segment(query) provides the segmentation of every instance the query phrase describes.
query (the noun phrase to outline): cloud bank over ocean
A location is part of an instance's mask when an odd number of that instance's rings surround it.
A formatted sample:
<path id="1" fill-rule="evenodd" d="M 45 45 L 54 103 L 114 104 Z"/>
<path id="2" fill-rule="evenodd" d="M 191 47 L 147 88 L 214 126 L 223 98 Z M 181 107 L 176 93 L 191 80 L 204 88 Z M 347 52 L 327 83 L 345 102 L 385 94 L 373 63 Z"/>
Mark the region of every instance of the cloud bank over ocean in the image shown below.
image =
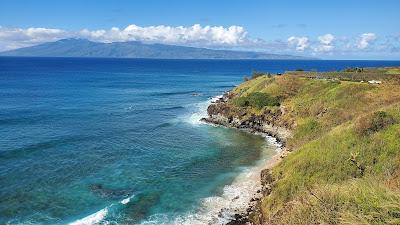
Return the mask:
<path id="1" fill-rule="evenodd" d="M 140 41 L 146 43 L 156 43 L 200 47 L 223 49 L 240 49 L 262 51 L 273 53 L 293 53 L 305 55 L 311 55 L 354 54 L 362 52 L 376 54 L 387 52 L 396 54 L 400 53 L 400 35 L 384 36 L 382 37 L 375 33 L 367 32 L 351 37 L 337 36 L 331 33 L 323 34 L 317 37 L 292 35 L 285 40 L 268 40 L 252 37 L 246 29 L 242 26 L 232 25 L 228 27 L 220 26 L 203 26 L 199 24 L 195 24 L 191 26 L 168 26 L 164 25 L 150 26 L 140 26 L 132 24 L 124 28 L 113 27 L 109 29 L 102 29 L 96 30 L 84 29 L 77 31 L 71 31 L 54 28 L 33 27 L 27 28 L 0 27 L 0 51 L 10 50 L 68 38 L 84 38 L 92 41 L 108 43 L 113 42 Z"/>

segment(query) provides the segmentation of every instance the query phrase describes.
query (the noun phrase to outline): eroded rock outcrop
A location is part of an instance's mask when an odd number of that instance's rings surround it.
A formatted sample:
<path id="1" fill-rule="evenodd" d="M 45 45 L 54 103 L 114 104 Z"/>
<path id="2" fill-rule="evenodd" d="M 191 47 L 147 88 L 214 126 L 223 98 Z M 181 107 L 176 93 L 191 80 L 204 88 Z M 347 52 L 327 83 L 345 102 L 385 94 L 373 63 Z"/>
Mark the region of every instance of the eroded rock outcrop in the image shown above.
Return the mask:
<path id="1" fill-rule="evenodd" d="M 279 139 L 277 140 L 285 144 L 285 140 L 290 136 L 289 128 L 294 125 L 281 118 L 285 112 L 284 106 L 276 109 L 264 109 L 261 115 L 257 115 L 252 113 L 250 109 L 246 108 L 242 108 L 236 107 L 229 103 L 230 95 L 225 95 L 215 102 L 209 105 L 208 110 L 207 108 L 208 117 L 202 119 L 203 121 L 214 124 L 230 127 L 244 129 L 248 129 L 255 132 L 261 132 Z"/>

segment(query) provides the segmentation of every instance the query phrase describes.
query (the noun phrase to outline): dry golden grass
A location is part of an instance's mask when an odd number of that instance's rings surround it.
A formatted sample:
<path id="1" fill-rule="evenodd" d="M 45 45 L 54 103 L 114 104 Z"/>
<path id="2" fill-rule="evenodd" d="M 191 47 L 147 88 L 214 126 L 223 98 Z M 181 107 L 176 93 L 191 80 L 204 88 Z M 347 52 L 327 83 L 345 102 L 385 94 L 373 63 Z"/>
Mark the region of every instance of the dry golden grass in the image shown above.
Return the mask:
<path id="1" fill-rule="evenodd" d="M 279 98 L 286 112 L 278 119 L 291 125 L 293 136 L 287 141 L 288 147 L 295 151 L 273 169 L 273 174 L 277 181 L 271 194 L 263 199 L 262 208 L 265 224 L 400 224 L 400 87 L 388 77 L 387 81 L 380 85 L 347 81 L 335 81 L 311 79 L 294 75 L 269 78 L 265 75 L 250 80 L 235 88 L 234 92 L 237 97 L 255 92 L 262 92 Z M 391 69 L 385 68 L 377 76 L 384 76 Z M 372 69 L 368 71 L 368 76 L 373 73 Z"/>

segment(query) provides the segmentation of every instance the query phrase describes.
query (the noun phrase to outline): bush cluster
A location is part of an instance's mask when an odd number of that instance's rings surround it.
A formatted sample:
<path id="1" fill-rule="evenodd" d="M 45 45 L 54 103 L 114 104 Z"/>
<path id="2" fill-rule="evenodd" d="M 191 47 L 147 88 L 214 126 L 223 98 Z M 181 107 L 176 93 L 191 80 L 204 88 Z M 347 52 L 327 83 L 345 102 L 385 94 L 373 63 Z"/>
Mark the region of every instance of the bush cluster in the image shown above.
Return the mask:
<path id="1" fill-rule="evenodd" d="M 264 72 L 253 71 L 252 74 L 252 79 L 254 79 L 261 76 L 268 74 Z"/>
<path id="2" fill-rule="evenodd" d="M 278 99 L 273 97 L 268 94 L 260 92 L 255 92 L 248 95 L 249 96 L 244 96 L 236 98 L 234 102 L 237 106 L 244 107 L 250 106 L 253 107 L 260 109 L 266 106 L 279 106 L 280 104 L 278 100 Z"/>
<path id="3" fill-rule="evenodd" d="M 251 76 L 250 77 L 246 76 L 244 76 L 244 80 L 245 82 L 250 80 L 258 78 L 258 77 L 266 75 L 266 76 L 270 78 L 271 77 L 272 77 L 271 73 L 267 72 L 263 72 L 253 71 Z"/>
<path id="4" fill-rule="evenodd" d="M 359 119 L 356 124 L 355 128 L 357 133 L 361 135 L 368 135 L 374 133 L 387 127 L 395 123 L 395 121 L 393 117 L 387 113 L 383 111 L 379 111 L 372 114 L 370 114 Z"/>
<path id="5" fill-rule="evenodd" d="M 354 67 L 350 67 L 343 70 L 345 72 L 362 72 L 365 70 L 362 68 Z"/>

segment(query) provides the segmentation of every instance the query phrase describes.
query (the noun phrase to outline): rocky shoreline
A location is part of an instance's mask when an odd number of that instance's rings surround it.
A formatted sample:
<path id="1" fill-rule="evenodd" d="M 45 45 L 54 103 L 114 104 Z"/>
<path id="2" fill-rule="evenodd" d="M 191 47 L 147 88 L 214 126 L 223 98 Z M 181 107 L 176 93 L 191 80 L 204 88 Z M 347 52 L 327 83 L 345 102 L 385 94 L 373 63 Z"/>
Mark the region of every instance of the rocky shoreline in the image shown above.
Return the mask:
<path id="1" fill-rule="evenodd" d="M 275 138 L 280 145 L 280 150 L 266 163 L 265 167 L 260 174 L 260 181 L 261 185 L 248 204 L 246 211 L 235 214 L 234 217 L 227 225 L 258 225 L 263 224 L 263 216 L 260 207 L 261 202 L 263 197 L 270 194 L 274 185 L 274 179 L 271 172 L 272 167 L 276 165 L 280 160 L 287 156 L 290 152 L 286 147 L 286 140 L 290 137 L 291 133 L 286 123 L 282 126 L 275 123 L 285 112 L 284 107 L 280 107 L 280 110 L 274 112 L 268 111 L 262 115 L 256 115 L 243 111 L 238 111 L 230 106 L 227 102 L 233 97 L 230 92 L 226 92 L 223 96 L 210 104 L 207 109 L 208 117 L 206 118 L 202 118 L 201 121 L 214 125 L 215 125 L 244 130 L 252 133 L 270 136 Z"/>

